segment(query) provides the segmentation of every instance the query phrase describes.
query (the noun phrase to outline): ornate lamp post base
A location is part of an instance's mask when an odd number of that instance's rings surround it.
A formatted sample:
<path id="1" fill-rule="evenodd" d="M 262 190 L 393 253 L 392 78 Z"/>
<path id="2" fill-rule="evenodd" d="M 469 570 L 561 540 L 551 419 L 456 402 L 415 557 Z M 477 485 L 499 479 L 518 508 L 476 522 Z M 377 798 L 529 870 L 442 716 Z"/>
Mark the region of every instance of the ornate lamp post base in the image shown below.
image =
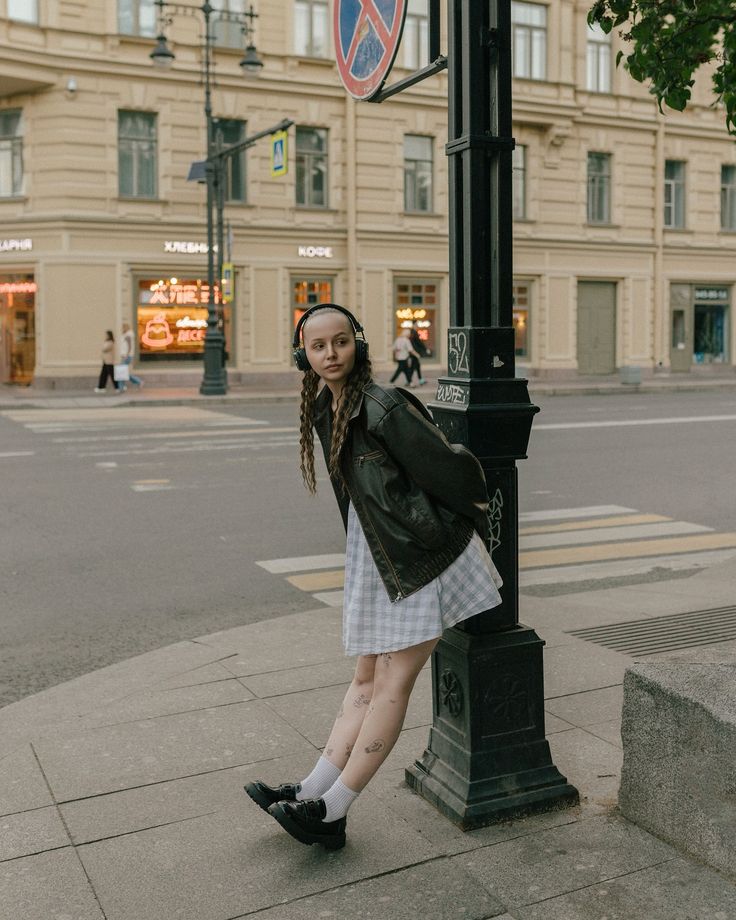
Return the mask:
<path id="1" fill-rule="evenodd" d="M 227 374 L 223 358 L 224 338 L 222 333 L 218 328 L 212 329 L 209 325 L 205 336 L 204 351 L 204 374 L 199 391 L 201 395 L 225 395 L 227 391 Z"/>
<path id="2" fill-rule="evenodd" d="M 553 764 L 544 728 L 542 650 L 544 643 L 531 628 L 520 625 L 512 629 L 488 635 L 472 635 L 454 628 L 445 632 L 433 655 L 433 723 L 427 748 L 422 758 L 405 771 L 406 783 L 465 831 L 514 816 L 578 805 L 579 794 Z"/>

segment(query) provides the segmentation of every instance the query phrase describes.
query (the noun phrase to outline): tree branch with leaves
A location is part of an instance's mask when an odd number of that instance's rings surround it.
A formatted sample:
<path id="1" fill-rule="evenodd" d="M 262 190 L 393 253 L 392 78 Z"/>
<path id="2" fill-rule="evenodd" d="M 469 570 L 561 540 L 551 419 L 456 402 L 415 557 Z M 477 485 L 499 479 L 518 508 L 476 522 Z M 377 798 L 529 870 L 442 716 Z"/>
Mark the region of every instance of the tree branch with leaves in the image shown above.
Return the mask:
<path id="1" fill-rule="evenodd" d="M 715 64 L 712 80 L 715 96 L 714 105 L 721 102 L 725 109 L 728 132 L 736 136 L 736 0 L 596 0 L 588 15 L 589 25 L 598 24 L 606 34 L 621 26 L 621 35 L 630 48 L 619 51 L 616 61 L 617 67 L 624 59 L 624 66 L 634 79 L 641 83 L 648 83 L 661 111 L 664 104 L 677 111 L 683 111 L 690 101 L 697 70 L 707 64 Z"/>

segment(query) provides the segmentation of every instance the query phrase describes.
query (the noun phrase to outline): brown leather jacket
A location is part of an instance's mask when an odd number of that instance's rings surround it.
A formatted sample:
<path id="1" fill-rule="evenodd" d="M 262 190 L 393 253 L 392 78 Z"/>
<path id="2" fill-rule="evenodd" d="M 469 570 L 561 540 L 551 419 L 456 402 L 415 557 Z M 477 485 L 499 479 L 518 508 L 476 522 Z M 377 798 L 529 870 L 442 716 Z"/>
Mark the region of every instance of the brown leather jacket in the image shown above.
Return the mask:
<path id="1" fill-rule="evenodd" d="M 342 470 L 347 488 L 346 494 L 332 481 L 346 528 L 349 502 L 353 504 L 382 581 L 392 602 L 409 596 L 433 580 L 462 553 L 476 529 L 484 540 L 488 539 L 488 497 L 483 470 L 474 455 L 461 445 L 451 445 L 431 420 L 427 410 L 410 395 L 395 388 L 369 384 L 351 417 L 349 432 L 342 455 Z M 326 386 L 316 400 L 314 423 L 327 461 L 331 435 L 331 393 Z"/>

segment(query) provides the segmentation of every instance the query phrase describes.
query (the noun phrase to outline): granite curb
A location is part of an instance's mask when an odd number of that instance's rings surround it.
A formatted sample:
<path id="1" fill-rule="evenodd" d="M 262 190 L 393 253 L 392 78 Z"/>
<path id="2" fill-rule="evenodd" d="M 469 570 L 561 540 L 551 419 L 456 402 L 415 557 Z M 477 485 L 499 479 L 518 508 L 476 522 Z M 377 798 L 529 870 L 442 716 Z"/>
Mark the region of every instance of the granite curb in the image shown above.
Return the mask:
<path id="1" fill-rule="evenodd" d="M 629 587 L 560 598 L 522 598 L 522 619 L 544 638 L 547 733 L 555 763 L 580 790 L 582 805 L 463 833 L 404 785 L 404 767 L 423 751 L 431 718 L 430 669 L 421 673 L 397 747 L 350 813 L 348 846 L 336 854 L 297 845 L 242 794 L 242 782 L 257 777 L 274 783 L 304 776 L 321 750 L 352 667 L 341 651 L 339 610 L 324 607 L 184 641 L 94 672 L 0 709 L 0 917 L 9 920 L 237 920 L 255 915 L 264 920 L 310 920 L 315 917 L 457 920 L 692 920 L 697 917 L 731 920 L 736 914 L 736 885 L 622 818 L 616 806 L 622 755 L 620 735 L 621 686 L 630 658 L 572 636 L 563 623 L 630 619 L 639 595 Z M 647 597 L 647 617 L 691 607 L 717 606 L 736 580 L 736 558 L 686 581 L 659 583 L 656 605 Z"/>

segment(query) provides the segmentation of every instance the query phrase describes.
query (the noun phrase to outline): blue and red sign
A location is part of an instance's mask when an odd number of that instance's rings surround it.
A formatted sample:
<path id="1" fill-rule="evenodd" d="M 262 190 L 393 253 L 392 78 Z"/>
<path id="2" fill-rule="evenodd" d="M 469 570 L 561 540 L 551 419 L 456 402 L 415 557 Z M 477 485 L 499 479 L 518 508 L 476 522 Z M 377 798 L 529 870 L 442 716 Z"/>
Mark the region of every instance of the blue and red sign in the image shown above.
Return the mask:
<path id="1" fill-rule="evenodd" d="M 379 91 L 394 61 L 400 41 L 407 9 L 407 0 L 335 0 L 333 22 L 334 40 L 338 70 L 344 86 L 353 97 L 360 100 L 368 100 Z"/>

